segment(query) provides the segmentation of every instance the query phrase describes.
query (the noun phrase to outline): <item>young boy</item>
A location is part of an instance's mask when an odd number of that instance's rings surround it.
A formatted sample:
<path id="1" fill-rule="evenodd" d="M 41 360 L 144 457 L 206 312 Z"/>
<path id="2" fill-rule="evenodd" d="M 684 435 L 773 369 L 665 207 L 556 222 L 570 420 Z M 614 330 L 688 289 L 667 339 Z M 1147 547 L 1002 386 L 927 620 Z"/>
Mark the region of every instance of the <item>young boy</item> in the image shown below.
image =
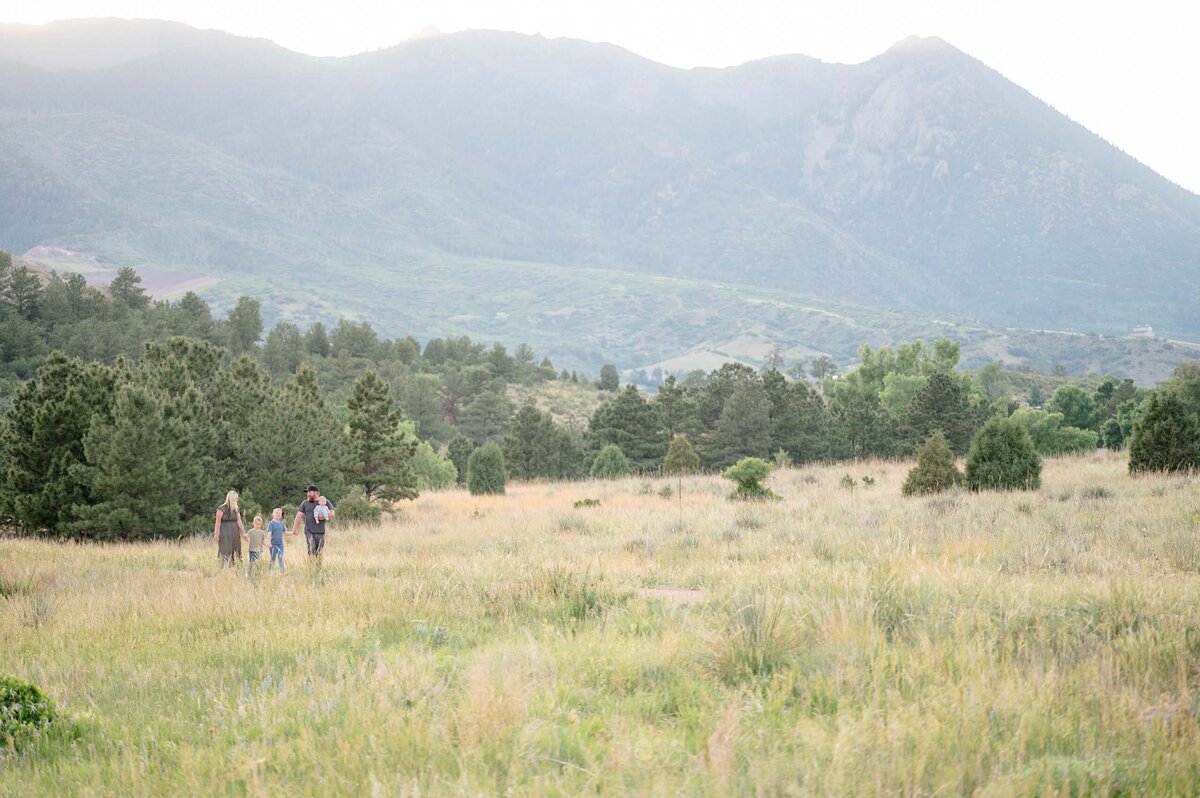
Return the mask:
<path id="1" fill-rule="evenodd" d="M 282 520 L 282 508 L 277 507 L 272 512 L 272 519 L 267 526 L 267 531 L 270 536 L 270 564 L 273 568 L 277 562 L 280 572 L 285 571 L 284 558 L 284 536 L 292 534 L 286 531 L 286 527 Z"/>
<path id="2" fill-rule="evenodd" d="M 248 549 L 249 553 L 249 561 L 251 564 L 261 559 L 264 542 L 264 531 L 262 527 L 263 520 L 261 516 L 256 515 L 253 520 L 253 525 L 251 529 L 247 531 L 245 538 L 249 543 Z"/>
<path id="3" fill-rule="evenodd" d="M 318 523 L 322 523 L 328 520 L 330 516 L 328 501 L 324 495 L 319 496 L 317 501 L 318 505 L 314 510 L 314 518 Z"/>

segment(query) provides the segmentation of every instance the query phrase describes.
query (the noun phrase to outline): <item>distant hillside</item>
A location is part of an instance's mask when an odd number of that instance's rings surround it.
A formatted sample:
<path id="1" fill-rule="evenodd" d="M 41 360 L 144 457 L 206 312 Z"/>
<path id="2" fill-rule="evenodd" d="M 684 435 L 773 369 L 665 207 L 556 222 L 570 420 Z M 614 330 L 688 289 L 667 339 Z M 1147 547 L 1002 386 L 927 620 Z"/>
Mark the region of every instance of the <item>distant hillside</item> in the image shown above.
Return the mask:
<path id="1" fill-rule="evenodd" d="M 631 365 L 661 364 L 753 334 L 795 352 L 828 352 L 845 360 L 850 330 L 840 322 L 816 323 L 802 307 L 846 306 L 857 324 L 883 336 L 939 325 L 987 331 L 988 351 L 1004 352 L 1007 327 L 1119 334 L 1142 322 L 1171 337 L 1200 340 L 1200 198 L 1163 179 L 970 57 L 939 40 L 909 39 L 862 65 L 835 65 L 789 55 L 726 69 L 674 70 L 608 45 L 489 32 L 430 37 L 353 58 L 318 60 L 258 41 L 166 23 L 94 20 L 34 27 L 0 25 L 0 246 L 20 252 L 45 244 L 95 256 L 98 262 L 174 268 L 223 278 L 211 296 L 254 290 L 277 313 L 289 313 L 289 295 L 308 286 L 326 303 L 320 312 L 373 318 L 384 331 L 512 336 L 550 350 L 561 344 L 582 367 L 613 359 Z M 1085 339 L 1062 360 L 1139 360 L 1144 343 Z M 1042 366 L 1053 347 L 1028 350 Z"/>

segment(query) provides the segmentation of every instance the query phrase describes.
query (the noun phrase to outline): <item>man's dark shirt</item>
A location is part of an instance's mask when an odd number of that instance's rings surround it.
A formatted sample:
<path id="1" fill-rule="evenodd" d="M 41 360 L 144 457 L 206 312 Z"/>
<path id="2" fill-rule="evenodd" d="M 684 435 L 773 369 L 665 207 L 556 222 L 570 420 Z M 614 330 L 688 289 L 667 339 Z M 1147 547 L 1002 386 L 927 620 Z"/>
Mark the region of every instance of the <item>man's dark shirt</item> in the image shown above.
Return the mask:
<path id="1" fill-rule="evenodd" d="M 315 518 L 315 510 L 319 505 L 317 501 L 312 501 L 306 500 L 299 506 L 298 511 L 303 513 L 305 521 L 305 530 L 306 534 L 321 534 L 325 533 L 328 521 L 318 523 Z M 331 513 L 335 510 L 333 503 L 327 500 L 325 505 Z"/>

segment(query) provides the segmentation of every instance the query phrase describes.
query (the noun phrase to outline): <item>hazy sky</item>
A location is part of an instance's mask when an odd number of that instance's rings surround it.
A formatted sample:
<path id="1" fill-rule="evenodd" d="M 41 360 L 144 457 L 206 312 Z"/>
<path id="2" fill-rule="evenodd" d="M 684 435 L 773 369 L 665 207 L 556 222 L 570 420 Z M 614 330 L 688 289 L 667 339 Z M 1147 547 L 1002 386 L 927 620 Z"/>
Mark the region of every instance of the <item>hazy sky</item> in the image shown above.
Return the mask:
<path id="1" fill-rule="evenodd" d="M 0 21 L 38 23 L 67 18 L 105 16 L 159 18 L 270 39 L 296 51 L 319 55 L 344 55 L 394 45 L 430 25 L 447 32 L 471 28 L 497 29 L 612 42 L 651 59 L 676 66 L 723 66 L 781 53 L 803 53 L 826 61 L 854 63 L 868 59 L 907 35 L 939 36 L 981 60 L 1175 182 L 1200 194 L 1200 106 L 1194 81 L 1200 74 L 1200 3 L 1195 0 L 1037 0 L 795 0 L 730 0 L 344 0 L 304 4 L 285 0 L 0 0 Z"/>

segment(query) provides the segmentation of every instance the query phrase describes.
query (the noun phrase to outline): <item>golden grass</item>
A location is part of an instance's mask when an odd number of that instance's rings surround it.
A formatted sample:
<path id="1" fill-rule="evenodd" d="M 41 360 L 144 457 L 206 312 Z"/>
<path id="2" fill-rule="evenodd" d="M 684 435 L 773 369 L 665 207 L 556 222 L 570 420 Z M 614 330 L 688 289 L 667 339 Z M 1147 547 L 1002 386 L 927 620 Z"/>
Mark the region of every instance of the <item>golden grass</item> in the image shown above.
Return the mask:
<path id="1" fill-rule="evenodd" d="M 426 494 L 382 528 L 335 528 L 322 570 L 310 568 L 291 538 L 287 576 L 219 569 L 210 541 L 95 547 L 0 539 L 0 671 L 38 683 L 68 718 L 63 731 L 0 761 L 0 795 L 520 794 L 1091 795 L 1200 794 L 1200 540 L 1200 483 L 1186 478 L 1127 478 L 1123 458 L 1102 454 L 1048 461 L 1041 492 L 900 499 L 907 464 L 874 462 L 776 472 L 769 484 L 784 500 L 760 505 L 727 502 L 728 483 L 712 476 L 684 479 L 684 503 L 657 494 L 667 480 L 512 485 L 506 497 L 472 497 L 460 491 Z M 846 473 L 877 480 L 872 488 L 840 488 Z M 599 498 L 600 507 L 573 509 L 580 498 Z"/>

